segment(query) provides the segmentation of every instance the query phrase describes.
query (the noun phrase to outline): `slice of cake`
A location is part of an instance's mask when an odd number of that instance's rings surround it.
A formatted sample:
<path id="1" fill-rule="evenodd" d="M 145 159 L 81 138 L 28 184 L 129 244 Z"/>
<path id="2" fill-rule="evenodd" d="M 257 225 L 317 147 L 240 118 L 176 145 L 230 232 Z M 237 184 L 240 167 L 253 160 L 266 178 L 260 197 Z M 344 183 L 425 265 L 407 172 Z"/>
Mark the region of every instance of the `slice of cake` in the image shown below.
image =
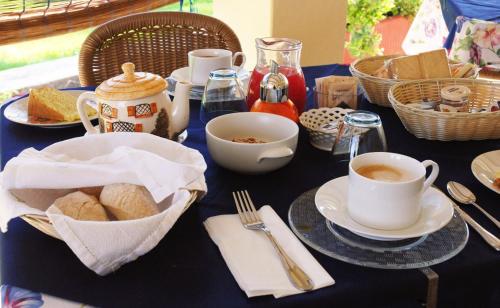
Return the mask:
<path id="1" fill-rule="evenodd" d="M 76 105 L 77 97 L 63 91 L 52 88 L 45 87 L 43 88 L 31 89 L 29 94 L 28 103 L 28 115 L 31 117 L 60 121 L 68 121 L 68 122 L 80 120 Z M 96 114 L 95 110 L 89 106 L 85 106 L 88 115 L 91 116 Z"/>

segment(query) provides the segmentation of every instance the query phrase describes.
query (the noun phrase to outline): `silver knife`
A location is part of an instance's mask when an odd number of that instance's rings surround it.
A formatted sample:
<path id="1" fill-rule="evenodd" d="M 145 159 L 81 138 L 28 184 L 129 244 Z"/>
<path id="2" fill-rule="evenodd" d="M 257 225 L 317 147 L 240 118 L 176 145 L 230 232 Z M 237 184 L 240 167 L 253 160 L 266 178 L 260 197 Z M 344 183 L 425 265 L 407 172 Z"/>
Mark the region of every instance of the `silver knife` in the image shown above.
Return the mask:
<path id="1" fill-rule="evenodd" d="M 499 251 L 500 249 L 500 239 L 499 239 L 495 236 L 485 229 L 471 217 L 465 212 L 457 205 L 453 202 L 453 206 L 455 209 L 460 215 L 471 227 L 475 229 L 484 240 L 497 251 Z"/>

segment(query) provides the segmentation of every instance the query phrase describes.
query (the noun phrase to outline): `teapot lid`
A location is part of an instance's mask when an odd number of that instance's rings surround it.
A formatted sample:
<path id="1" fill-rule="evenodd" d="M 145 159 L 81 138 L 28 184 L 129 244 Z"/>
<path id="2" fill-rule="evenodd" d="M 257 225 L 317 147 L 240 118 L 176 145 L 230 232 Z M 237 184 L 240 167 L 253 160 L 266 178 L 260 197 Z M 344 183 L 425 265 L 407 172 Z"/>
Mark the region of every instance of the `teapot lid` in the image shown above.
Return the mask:
<path id="1" fill-rule="evenodd" d="M 110 100 L 130 100 L 142 98 L 156 94 L 167 88 L 167 81 L 160 76 L 152 73 L 142 72 L 135 72 L 135 64 L 128 62 L 121 65 L 124 73 L 106 80 L 99 85 L 95 91 L 98 97 Z"/>

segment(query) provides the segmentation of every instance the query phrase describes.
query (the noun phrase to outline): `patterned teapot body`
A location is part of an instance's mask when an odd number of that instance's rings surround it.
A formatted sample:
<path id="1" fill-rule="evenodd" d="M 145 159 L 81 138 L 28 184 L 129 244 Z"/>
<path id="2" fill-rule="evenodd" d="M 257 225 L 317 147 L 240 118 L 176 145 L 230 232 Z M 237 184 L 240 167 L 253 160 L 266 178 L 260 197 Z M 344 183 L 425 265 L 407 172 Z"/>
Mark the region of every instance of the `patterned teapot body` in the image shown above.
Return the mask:
<path id="1" fill-rule="evenodd" d="M 159 76 L 154 74 L 141 72 L 134 72 L 134 64 L 126 63 L 121 66 L 125 73 L 105 81 L 93 92 L 86 92 L 81 94 L 77 103 L 80 116 L 85 127 L 89 133 L 130 132 L 143 132 L 150 133 L 173 140 L 177 140 L 178 135 L 187 127 L 189 119 L 189 92 L 191 84 L 183 82 L 176 83 L 175 96 L 173 103 L 166 92 L 167 85 L 165 80 Z M 84 104 L 90 100 L 92 106 L 97 109 L 99 121 L 98 129 L 94 128 L 83 111 Z"/>

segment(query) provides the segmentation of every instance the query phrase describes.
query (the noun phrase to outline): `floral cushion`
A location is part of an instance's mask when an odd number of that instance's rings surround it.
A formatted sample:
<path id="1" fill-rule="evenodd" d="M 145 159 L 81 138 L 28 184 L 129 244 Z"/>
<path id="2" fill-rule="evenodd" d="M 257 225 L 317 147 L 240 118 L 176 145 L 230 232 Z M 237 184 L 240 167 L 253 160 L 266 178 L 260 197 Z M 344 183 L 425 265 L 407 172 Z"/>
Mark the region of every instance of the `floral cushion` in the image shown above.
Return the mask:
<path id="1" fill-rule="evenodd" d="M 486 21 L 459 16 L 456 20 L 457 30 L 450 53 L 450 58 L 462 62 L 470 62 L 481 66 L 492 65 L 496 65 L 500 64 L 500 24 L 494 22 Z"/>

